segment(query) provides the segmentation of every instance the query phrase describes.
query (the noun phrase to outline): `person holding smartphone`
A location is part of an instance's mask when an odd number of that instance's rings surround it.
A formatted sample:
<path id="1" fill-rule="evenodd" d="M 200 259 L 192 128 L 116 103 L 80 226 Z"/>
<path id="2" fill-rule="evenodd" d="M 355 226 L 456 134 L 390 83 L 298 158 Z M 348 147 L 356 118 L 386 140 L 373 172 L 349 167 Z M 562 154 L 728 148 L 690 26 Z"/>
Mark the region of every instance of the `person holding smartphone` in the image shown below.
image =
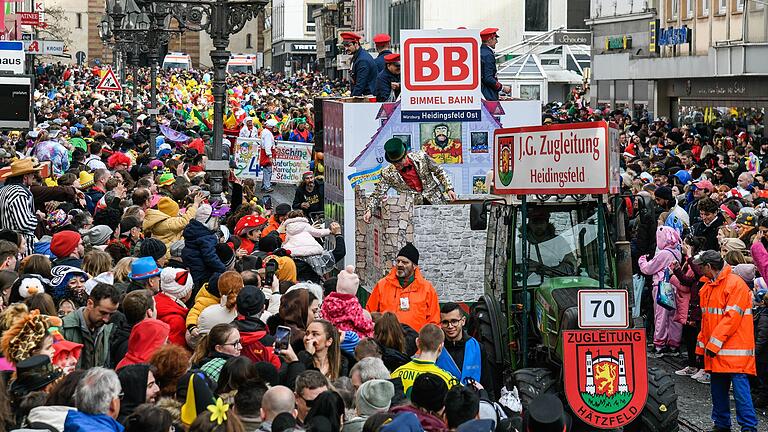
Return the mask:
<path id="1" fill-rule="evenodd" d="M 296 364 L 291 368 L 293 373 L 298 374 L 306 370 L 316 370 L 323 374 L 330 382 L 341 376 L 348 376 L 349 366 L 346 358 L 341 354 L 340 345 L 341 336 L 339 332 L 330 322 L 318 319 L 311 322 L 308 326 L 303 338 L 304 349 L 296 353 L 290 344 L 283 345 L 285 349 L 277 351 L 284 361 L 290 364 Z"/>

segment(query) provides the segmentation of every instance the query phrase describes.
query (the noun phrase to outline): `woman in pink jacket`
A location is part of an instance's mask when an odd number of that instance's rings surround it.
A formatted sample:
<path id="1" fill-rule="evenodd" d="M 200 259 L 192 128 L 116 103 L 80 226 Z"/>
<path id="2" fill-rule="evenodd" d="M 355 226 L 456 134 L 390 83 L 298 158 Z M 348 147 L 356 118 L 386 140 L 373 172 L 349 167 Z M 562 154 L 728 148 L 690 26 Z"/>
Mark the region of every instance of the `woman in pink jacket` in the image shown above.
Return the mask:
<path id="1" fill-rule="evenodd" d="M 647 255 L 639 258 L 638 263 L 640 269 L 643 274 L 652 275 L 655 323 L 654 336 L 655 356 L 660 357 L 666 355 L 678 356 L 682 332 L 682 325 L 674 320 L 676 311 L 667 309 L 655 303 L 658 291 L 659 283 L 665 279 L 665 270 L 668 269 L 671 277 L 673 263 L 680 263 L 682 258 L 681 253 L 681 241 L 679 233 L 673 228 L 666 226 L 659 226 L 656 231 L 657 251 L 652 259 L 648 259 Z"/>

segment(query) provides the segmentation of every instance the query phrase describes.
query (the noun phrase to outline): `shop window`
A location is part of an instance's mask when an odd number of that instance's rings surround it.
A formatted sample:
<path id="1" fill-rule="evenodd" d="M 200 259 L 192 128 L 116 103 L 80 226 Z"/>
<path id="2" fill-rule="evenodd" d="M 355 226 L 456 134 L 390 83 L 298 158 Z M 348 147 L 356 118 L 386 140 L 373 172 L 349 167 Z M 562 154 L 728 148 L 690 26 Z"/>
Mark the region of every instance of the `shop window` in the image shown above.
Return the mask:
<path id="1" fill-rule="evenodd" d="M 524 100 L 541 100 L 541 89 L 540 85 L 536 84 L 520 84 L 520 98 Z"/>
<path id="2" fill-rule="evenodd" d="M 549 0 L 525 0 L 525 31 L 533 32 L 540 31 L 549 31 L 549 13 L 548 9 L 549 4 Z"/>

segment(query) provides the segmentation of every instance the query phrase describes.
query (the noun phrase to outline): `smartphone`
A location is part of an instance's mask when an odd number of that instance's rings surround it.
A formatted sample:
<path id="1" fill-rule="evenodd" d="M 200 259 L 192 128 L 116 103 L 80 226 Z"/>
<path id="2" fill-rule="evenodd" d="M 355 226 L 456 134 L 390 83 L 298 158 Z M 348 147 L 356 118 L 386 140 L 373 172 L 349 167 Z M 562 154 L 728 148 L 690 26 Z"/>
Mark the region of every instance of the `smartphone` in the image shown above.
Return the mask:
<path id="1" fill-rule="evenodd" d="M 268 287 L 272 286 L 273 279 L 276 272 L 278 270 L 279 264 L 275 259 L 270 259 L 272 260 L 267 261 L 265 265 L 265 277 L 263 282 L 263 286 Z"/>
<path id="2" fill-rule="evenodd" d="M 287 349 L 290 342 L 291 336 L 291 328 L 283 325 L 277 327 L 275 335 L 275 343 L 274 347 L 276 352 Z"/>

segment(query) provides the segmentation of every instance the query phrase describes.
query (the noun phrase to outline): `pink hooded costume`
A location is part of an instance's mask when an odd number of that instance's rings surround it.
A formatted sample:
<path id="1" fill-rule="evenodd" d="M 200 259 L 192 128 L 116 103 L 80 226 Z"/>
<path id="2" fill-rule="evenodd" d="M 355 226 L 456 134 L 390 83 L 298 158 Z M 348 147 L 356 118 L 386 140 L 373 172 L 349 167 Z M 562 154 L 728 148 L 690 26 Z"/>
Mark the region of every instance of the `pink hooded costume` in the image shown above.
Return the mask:
<path id="1" fill-rule="evenodd" d="M 308 219 L 301 217 L 294 217 L 296 218 L 287 219 L 284 223 L 286 239 L 282 246 L 284 249 L 289 250 L 292 256 L 297 257 L 304 257 L 322 254 L 324 251 L 323 246 L 314 239 L 330 235 L 330 230 L 323 228 L 316 228 L 309 223 Z"/>
<path id="2" fill-rule="evenodd" d="M 648 260 L 647 256 L 640 257 L 638 261 L 639 268 L 643 274 L 652 275 L 655 323 L 654 338 L 654 344 L 657 349 L 667 346 L 676 349 L 680 346 L 682 331 L 682 324 L 674 320 L 676 312 L 675 310 L 670 311 L 659 305 L 655 301 L 658 291 L 659 282 L 664 281 L 665 269 L 670 268 L 670 275 L 672 275 L 671 265 L 675 262 L 680 263 L 682 258 L 680 247 L 681 241 L 679 233 L 673 228 L 666 226 L 657 227 L 656 237 L 658 250 L 653 258 Z M 677 279 L 673 277 L 672 282 L 674 286 Z"/>

